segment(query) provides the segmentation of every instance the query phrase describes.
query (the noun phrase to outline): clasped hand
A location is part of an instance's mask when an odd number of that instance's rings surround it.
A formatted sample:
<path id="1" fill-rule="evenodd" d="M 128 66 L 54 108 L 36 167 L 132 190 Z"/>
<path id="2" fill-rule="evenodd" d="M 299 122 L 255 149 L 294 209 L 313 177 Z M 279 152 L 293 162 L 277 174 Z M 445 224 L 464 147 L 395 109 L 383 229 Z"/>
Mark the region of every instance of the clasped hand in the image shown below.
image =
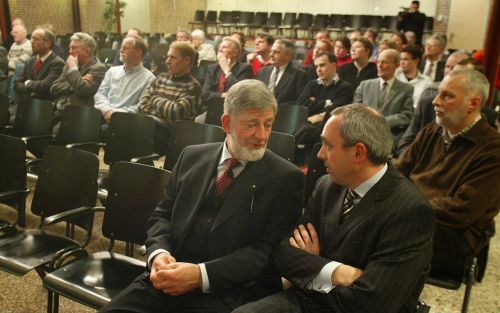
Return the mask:
<path id="1" fill-rule="evenodd" d="M 301 249 L 307 252 L 315 255 L 319 255 L 320 251 L 318 236 L 316 231 L 314 227 L 311 223 L 307 223 L 307 229 L 303 224 L 299 225 L 299 227 L 294 230 L 293 237 L 289 237 L 289 242 L 291 246 Z"/>
<path id="2" fill-rule="evenodd" d="M 199 265 L 190 263 L 176 262 L 174 257 L 166 253 L 159 253 L 154 259 L 151 265 L 150 281 L 156 289 L 162 290 L 164 293 L 175 296 L 184 294 L 194 289 L 201 287 L 201 273 Z"/>

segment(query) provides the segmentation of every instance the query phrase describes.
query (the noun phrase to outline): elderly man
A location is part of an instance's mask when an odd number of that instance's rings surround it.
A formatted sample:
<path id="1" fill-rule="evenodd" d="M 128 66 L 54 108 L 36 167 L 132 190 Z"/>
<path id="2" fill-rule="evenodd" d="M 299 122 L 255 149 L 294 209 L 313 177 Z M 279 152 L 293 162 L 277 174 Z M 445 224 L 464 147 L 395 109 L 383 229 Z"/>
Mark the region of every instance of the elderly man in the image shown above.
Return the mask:
<path id="1" fill-rule="evenodd" d="M 32 49 L 35 55 L 26 61 L 24 69 L 20 75 L 16 79 L 14 89 L 20 98 L 36 98 L 48 100 L 54 100 L 50 92 L 50 88 L 53 82 L 58 78 L 62 71 L 65 62 L 51 51 L 55 41 L 55 36 L 53 32 L 46 28 L 38 28 L 31 34 Z"/>
<path id="2" fill-rule="evenodd" d="M 431 257 L 434 214 L 427 200 L 412 183 L 386 163 L 392 147 L 392 136 L 383 116 L 372 108 L 363 105 L 355 104 L 335 109 L 323 130 L 321 148 L 317 157 L 324 161 L 328 174 L 320 178 L 307 207 L 295 230 L 279 245 L 274 254 L 274 263 L 280 275 L 289 280 L 293 287 L 237 309 L 232 313 L 367 312 L 386 312 L 395 313 L 414 312 L 428 273 Z"/>
<path id="3" fill-rule="evenodd" d="M 205 103 L 215 98 L 225 97 L 225 95 L 231 86 L 242 80 L 251 78 L 253 77 L 252 70 L 250 65 L 239 62 L 241 47 L 238 41 L 231 37 L 224 37 L 219 47 L 217 58 L 217 63 L 208 66 L 207 71 L 202 90 L 202 102 Z"/>
<path id="4" fill-rule="evenodd" d="M 400 137 L 405 130 L 409 123 L 414 111 L 413 104 L 413 86 L 395 79 L 395 72 L 399 65 L 400 61 L 399 52 L 393 49 L 387 49 L 380 54 L 377 62 L 378 78 L 363 81 L 356 90 L 354 96 L 354 102 L 366 104 L 380 111 L 385 117 L 394 136 L 394 141 L 397 143 Z"/>
<path id="5" fill-rule="evenodd" d="M 166 146 L 173 121 L 180 120 L 194 120 L 195 117 L 202 112 L 201 103 L 201 87 L 197 80 L 190 73 L 191 67 L 196 58 L 196 53 L 191 45 L 186 42 L 173 42 L 168 52 L 166 63 L 168 70 L 168 74 L 164 73 L 154 79 L 139 100 L 139 112 L 145 114 L 154 116 L 157 121 L 155 136 L 155 151 L 161 154 L 166 154 Z"/>
<path id="6" fill-rule="evenodd" d="M 54 96 L 57 110 L 61 111 L 69 104 L 94 106 L 94 96 L 98 89 L 105 75 L 107 68 L 93 57 L 96 46 L 95 40 L 88 33 L 77 32 L 70 37 L 69 54 L 62 72 L 58 79 L 55 80 L 50 89 L 51 94 Z"/>
<path id="7" fill-rule="evenodd" d="M 142 62 L 144 67 L 148 69 L 151 69 L 152 57 L 149 51 L 148 51 L 143 55 Z M 125 37 L 130 36 L 137 36 L 143 38 L 144 38 L 143 34 L 141 30 L 137 28 L 130 28 L 127 32 Z M 113 66 L 116 66 L 124 64 L 120 61 L 120 55 L 121 54 L 117 53 L 113 61 Z"/>
<path id="8" fill-rule="evenodd" d="M 195 50 L 198 54 L 198 66 L 202 60 L 209 61 L 216 61 L 216 55 L 214 47 L 210 44 L 205 43 L 205 33 L 199 29 L 195 29 L 191 34 L 191 39 L 193 46 Z"/>
<path id="9" fill-rule="evenodd" d="M 439 87 L 437 95 L 433 102 L 436 114 L 436 123 L 429 124 L 420 132 L 415 140 L 397 160 L 394 165 L 405 176 L 411 179 L 428 198 L 436 214 L 437 220 L 432 265 L 432 269 L 438 271 L 463 271 L 465 262 L 478 253 L 486 244 L 494 232 L 494 217 L 499 212 L 500 194 L 500 136 L 496 130 L 489 126 L 485 118 L 481 115 L 481 109 L 485 104 L 489 91 L 489 82 L 482 73 L 471 69 L 455 69 L 446 76 Z"/>
<path id="10" fill-rule="evenodd" d="M 444 74 L 445 62 L 440 59 L 442 55 L 446 46 L 446 40 L 444 36 L 435 34 L 431 37 L 427 39 L 425 46 L 424 58 L 420 64 L 420 69 L 424 75 L 429 77 L 433 82 L 437 82 L 443 80 Z"/>
<path id="11" fill-rule="evenodd" d="M 120 52 L 120 60 L 124 65 L 112 67 L 107 71 L 103 80 L 97 92 L 94 97 L 95 103 L 95 107 L 101 111 L 105 122 L 109 123 L 111 116 L 114 112 L 124 112 L 137 113 L 138 105 L 138 100 L 154 77 L 152 73 L 143 66 L 142 61 L 143 55 L 147 52 L 147 48 L 146 44 L 142 38 L 134 35 L 125 38 L 121 45 Z"/>
<path id="12" fill-rule="evenodd" d="M 274 38 L 270 34 L 264 33 L 258 33 L 255 39 L 255 50 L 247 55 L 247 61 L 252 67 L 253 71 L 253 75 L 256 75 L 257 71 L 262 68 L 266 66 L 271 64 L 270 55 L 272 46 L 274 42 Z"/>
<path id="13" fill-rule="evenodd" d="M 400 62 L 400 67 L 396 71 L 396 78 L 401 81 L 409 84 L 414 87 L 413 100 L 414 109 L 417 106 L 420 96 L 427 87 L 432 84 L 432 80 L 428 77 L 422 74 L 419 70 L 418 66 L 421 60 L 422 56 L 421 48 L 419 46 L 411 45 L 402 48 Z"/>
<path id="14" fill-rule="evenodd" d="M 307 81 L 306 80 L 305 72 L 292 64 L 294 46 L 291 41 L 284 39 L 279 39 L 274 42 L 271 51 L 271 65 L 263 68 L 258 71 L 257 72 L 256 78 L 266 84 L 277 100 L 278 104 L 285 104 L 292 105 L 296 104 L 296 101 L 303 89 Z"/>
<path id="15" fill-rule="evenodd" d="M 191 36 L 188 30 L 186 29 L 180 29 L 176 34 L 176 41 L 180 41 L 187 42 L 191 41 Z"/>
<path id="16" fill-rule="evenodd" d="M 27 38 L 27 32 L 26 28 L 22 25 L 15 25 L 12 29 L 11 33 L 13 37 L 14 41 L 10 48 L 8 56 L 9 64 L 9 75 L 13 74 L 15 70 L 17 65 L 21 65 L 26 61 L 32 56 L 32 49 L 31 42 Z"/>
<path id="17" fill-rule="evenodd" d="M 99 312 L 231 312 L 235 307 L 273 293 L 281 288 L 281 279 L 272 271 L 271 257 L 275 247 L 291 228 L 301 209 L 303 175 L 297 167 L 266 149 L 277 108 L 274 98 L 265 85 L 256 80 L 245 80 L 234 85 L 229 91 L 224 104 L 224 113 L 221 119 L 224 131 L 228 134 L 225 143 L 215 143 L 187 147 L 180 156 L 165 191 L 165 196 L 152 214 L 146 242 L 148 273 L 142 275 Z"/>
<path id="18" fill-rule="evenodd" d="M 355 40 L 351 47 L 351 54 L 352 62 L 343 65 L 338 68 L 338 73 L 341 78 L 351 84 L 356 89 L 362 81 L 369 79 L 376 78 L 377 76 L 377 67 L 375 63 L 369 61 L 373 51 L 373 45 L 369 39 L 364 37 L 362 37 Z"/>

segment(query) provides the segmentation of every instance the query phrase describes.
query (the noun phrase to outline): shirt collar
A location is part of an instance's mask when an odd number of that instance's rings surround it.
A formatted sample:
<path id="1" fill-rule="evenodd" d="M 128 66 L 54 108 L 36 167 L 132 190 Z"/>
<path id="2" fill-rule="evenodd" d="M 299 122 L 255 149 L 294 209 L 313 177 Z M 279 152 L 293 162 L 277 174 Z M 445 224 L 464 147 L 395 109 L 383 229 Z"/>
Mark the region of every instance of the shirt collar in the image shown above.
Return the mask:
<path id="1" fill-rule="evenodd" d="M 383 86 L 384 82 L 387 82 L 388 86 L 386 87 L 389 89 L 391 89 L 393 85 L 395 80 L 395 76 L 392 77 L 392 78 L 386 81 L 381 78 L 379 80 L 380 89 L 384 87 Z"/>
<path id="2" fill-rule="evenodd" d="M 223 163 L 228 159 L 233 158 L 233 157 L 228 148 L 227 147 L 227 139 L 226 139 L 223 145 L 223 148 L 222 153 L 220 159 L 218 163 L 219 166 Z M 248 162 L 247 160 L 239 160 L 242 166 L 245 167 Z"/>
<path id="3" fill-rule="evenodd" d="M 127 73 L 131 73 L 136 72 L 142 69 L 143 67 L 142 61 L 141 63 L 140 61 L 139 65 L 138 65 L 134 67 L 125 67 L 125 65 L 121 65 L 123 66 L 123 70 Z"/>
<path id="4" fill-rule="evenodd" d="M 321 85 L 325 86 L 326 87 L 331 85 L 335 85 L 338 81 L 340 79 L 338 74 L 336 74 L 332 81 L 331 81 L 328 85 L 325 81 L 318 78 L 317 81 L 318 84 Z"/>
<path id="5" fill-rule="evenodd" d="M 41 56 L 41 58 L 38 54 L 37 57 L 40 57 L 40 58 L 43 64 L 43 62 L 45 62 L 52 53 L 52 52 L 50 49 L 45 55 Z"/>
<path id="6" fill-rule="evenodd" d="M 447 129 L 446 130 L 443 126 L 442 131 L 442 137 L 445 144 L 447 148 L 449 148 L 454 140 L 459 136 L 463 136 L 467 134 L 481 119 L 482 117 L 480 113 L 476 118 L 473 123 L 466 127 L 456 134 L 450 134 Z"/>
<path id="7" fill-rule="evenodd" d="M 381 169 L 375 174 L 367 180 L 362 183 L 355 188 L 354 187 L 354 191 L 360 196 L 360 199 L 364 197 L 368 192 L 384 175 L 387 171 L 388 167 L 387 163 L 385 163 L 383 168 Z"/>

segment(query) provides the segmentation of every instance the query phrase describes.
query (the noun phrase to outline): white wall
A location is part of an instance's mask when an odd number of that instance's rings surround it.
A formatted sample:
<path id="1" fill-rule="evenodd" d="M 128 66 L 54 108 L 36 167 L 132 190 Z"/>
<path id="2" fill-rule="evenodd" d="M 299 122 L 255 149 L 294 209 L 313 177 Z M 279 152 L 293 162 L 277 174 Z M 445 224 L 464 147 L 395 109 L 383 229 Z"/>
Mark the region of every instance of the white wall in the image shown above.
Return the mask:
<path id="1" fill-rule="evenodd" d="M 469 51 L 483 47 L 486 36 L 490 9 L 491 0 L 475 0 L 473 3 L 469 0 L 453 0 L 453 5 L 451 6 L 449 19 L 448 32 L 448 47 L 455 49 L 465 49 Z"/>
<path id="2" fill-rule="evenodd" d="M 242 11 L 265 12 L 290 12 L 320 14 L 355 14 L 378 15 L 396 15 L 400 10 L 400 6 L 409 7 L 412 0 L 315 0 L 207 0 L 207 10 L 226 11 L 238 10 Z M 420 10 L 428 16 L 434 16 L 436 9 L 436 0 L 421 1 Z"/>

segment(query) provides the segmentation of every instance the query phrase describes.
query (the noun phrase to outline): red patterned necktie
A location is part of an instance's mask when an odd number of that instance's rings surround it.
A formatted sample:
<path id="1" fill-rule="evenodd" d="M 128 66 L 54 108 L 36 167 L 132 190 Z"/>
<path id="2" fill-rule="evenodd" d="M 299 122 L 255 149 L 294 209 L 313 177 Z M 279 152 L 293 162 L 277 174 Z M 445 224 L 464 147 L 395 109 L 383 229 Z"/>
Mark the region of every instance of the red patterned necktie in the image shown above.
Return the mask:
<path id="1" fill-rule="evenodd" d="M 224 86 L 226 78 L 225 74 L 223 73 L 222 72 L 219 80 L 219 91 L 220 93 L 224 93 L 225 86 Z"/>
<path id="2" fill-rule="evenodd" d="M 42 66 L 42 62 L 40 57 L 37 57 L 34 69 L 34 75 L 36 75 L 39 71 Z"/>
<path id="3" fill-rule="evenodd" d="M 240 161 L 234 158 L 231 158 L 227 160 L 227 167 L 221 176 L 217 178 L 215 188 L 215 192 L 216 196 L 221 196 L 227 188 L 231 185 L 234 180 L 234 176 L 233 171 L 234 168 L 240 165 Z"/>

